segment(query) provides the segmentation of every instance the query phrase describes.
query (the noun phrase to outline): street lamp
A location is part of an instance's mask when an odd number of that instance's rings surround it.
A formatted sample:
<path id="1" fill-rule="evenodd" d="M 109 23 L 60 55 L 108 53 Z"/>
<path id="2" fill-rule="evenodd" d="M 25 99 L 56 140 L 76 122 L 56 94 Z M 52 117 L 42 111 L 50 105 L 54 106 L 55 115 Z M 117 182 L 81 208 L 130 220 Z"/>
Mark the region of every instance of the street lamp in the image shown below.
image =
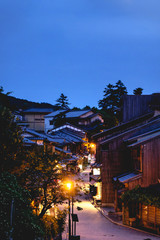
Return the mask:
<path id="1" fill-rule="evenodd" d="M 70 191 L 72 187 L 72 183 L 71 182 L 67 182 L 66 185 L 67 189 Z"/>
<path id="2" fill-rule="evenodd" d="M 68 201 L 69 199 L 69 210 L 68 215 L 69 213 L 68 219 L 69 235 L 69 240 L 80 240 L 80 236 L 76 236 L 76 222 L 80 221 L 78 219 L 78 218 L 77 214 L 74 214 L 73 211 L 73 196 L 74 190 L 73 183 L 71 180 L 70 182 L 66 182 L 66 189 L 68 190 L 69 196 Z M 72 234 L 71 231 L 71 214 L 72 216 Z M 72 215 L 71 212 L 71 198 L 72 200 Z M 73 226 L 73 222 L 74 224 L 74 229 Z"/>
<path id="3" fill-rule="evenodd" d="M 70 197 L 73 186 L 71 185 L 73 185 L 72 182 L 67 182 L 66 185 L 66 187 L 69 193 L 69 210 L 68 214 L 69 218 L 68 218 L 69 232 L 69 240 L 71 240 L 71 220 L 70 207 Z"/>

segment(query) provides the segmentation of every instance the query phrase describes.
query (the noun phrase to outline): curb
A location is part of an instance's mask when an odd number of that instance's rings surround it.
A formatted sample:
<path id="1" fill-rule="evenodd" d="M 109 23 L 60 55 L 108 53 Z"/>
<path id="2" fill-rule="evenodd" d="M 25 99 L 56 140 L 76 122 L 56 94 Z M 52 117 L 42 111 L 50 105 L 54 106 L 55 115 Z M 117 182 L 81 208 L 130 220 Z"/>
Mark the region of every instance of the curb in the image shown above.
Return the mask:
<path id="1" fill-rule="evenodd" d="M 125 225 L 117 222 L 113 220 L 103 213 L 103 211 L 98 207 L 94 206 L 105 218 L 111 222 L 116 225 L 121 226 L 125 228 L 127 228 L 137 231 L 147 234 L 152 236 L 159 237 L 160 239 L 160 235 L 155 234 L 153 233 L 147 232 L 147 231 L 136 228 L 134 228 L 130 226 Z"/>
<path id="2" fill-rule="evenodd" d="M 155 234 L 153 233 L 147 232 L 147 231 L 136 228 L 134 228 L 130 226 L 125 225 L 117 222 L 113 220 L 103 213 L 103 211 L 99 208 L 101 207 L 96 207 L 92 202 L 90 197 L 88 193 L 88 199 L 95 208 L 108 220 L 112 223 L 114 224 L 122 227 L 131 229 L 139 232 L 144 233 L 148 235 L 160 238 L 160 235 Z"/>

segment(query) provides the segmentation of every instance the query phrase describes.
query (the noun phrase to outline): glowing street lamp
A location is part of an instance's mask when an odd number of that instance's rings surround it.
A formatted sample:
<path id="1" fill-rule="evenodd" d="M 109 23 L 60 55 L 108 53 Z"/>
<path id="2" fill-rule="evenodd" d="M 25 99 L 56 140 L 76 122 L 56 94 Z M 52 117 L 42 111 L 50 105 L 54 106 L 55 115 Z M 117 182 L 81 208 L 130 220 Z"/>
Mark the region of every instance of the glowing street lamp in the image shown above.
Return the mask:
<path id="1" fill-rule="evenodd" d="M 66 185 L 67 189 L 70 191 L 72 187 L 72 183 L 71 182 L 67 182 Z"/>
<path id="2" fill-rule="evenodd" d="M 97 146 L 93 143 L 91 143 L 90 146 L 91 148 L 95 148 Z"/>
<path id="3" fill-rule="evenodd" d="M 71 240 L 71 223 L 70 210 L 70 195 L 72 188 L 72 184 L 73 186 L 72 182 L 67 182 L 66 184 L 66 188 L 69 192 L 69 214 L 68 212 L 69 218 L 68 220 L 69 224 L 68 222 L 69 228 L 69 240 Z"/>
<path id="4" fill-rule="evenodd" d="M 69 213 L 68 211 L 69 216 L 68 220 L 69 234 L 69 240 L 71 240 L 75 239 L 80 240 L 80 236 L 76 236 L 76 222 L 80 221 L 78 219 L 78 218 L 77 214 L 74 214 L 73 211 L 73 201 L 74 189 L 75 191 L 74 186 L 74 184 L 71 180 L 70 182 L 66 182 L 65 186 L 66 188 L 67 191 L 68 189 L 69 196 L 68 201 L 69 199 Z M 72 198 L 72 214 L 71 213 L 70 206 L 71 200 Z M 71 227 L 71 214 L 72 216 L 72 228 Z M 75 223 L 74 226 L 73 228 L 73 223 Z M 72 230 L 72 234 L 71 232 L 71 228 Z"/>

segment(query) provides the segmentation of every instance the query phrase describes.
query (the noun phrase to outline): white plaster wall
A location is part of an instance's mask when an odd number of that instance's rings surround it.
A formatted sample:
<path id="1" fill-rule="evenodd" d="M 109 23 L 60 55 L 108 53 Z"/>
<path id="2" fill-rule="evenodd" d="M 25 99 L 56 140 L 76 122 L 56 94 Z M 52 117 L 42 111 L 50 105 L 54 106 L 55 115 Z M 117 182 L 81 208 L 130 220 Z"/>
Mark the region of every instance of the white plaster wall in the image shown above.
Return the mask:
<path id="1" fill-rule="evenodd" d="M 97 115 L 99 116 L 93 116 L 95 117 L 91 118 L 91 122 L 93 122 L 97 120 L 100 120 L 103 124 L 104 121 L 101 116 Z"/>
<path id="2" fill-rule="evenodd" d="M 81 116 L 81 118 L 84 118 L 89 116 L 93 114 L 93 113 L 94 112 L 90 111 L 86 113 Z"/>
<path id="3" fill-rule="evenodd" d="M 45 118 L 45 133 L 49 132 L 47 131 L 53 129 L 54 127 L 54 125 L 50 125 L 50 121 L 54 118 L 52 117 L 49 117 Z"/>

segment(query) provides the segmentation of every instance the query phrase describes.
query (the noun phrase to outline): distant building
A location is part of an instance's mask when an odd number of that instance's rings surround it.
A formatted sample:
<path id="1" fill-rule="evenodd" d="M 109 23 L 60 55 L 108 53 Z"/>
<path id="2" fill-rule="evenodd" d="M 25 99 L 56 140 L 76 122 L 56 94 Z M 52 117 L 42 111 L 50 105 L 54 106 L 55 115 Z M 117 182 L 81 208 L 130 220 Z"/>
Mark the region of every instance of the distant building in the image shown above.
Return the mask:
<path id="1" fill-rule="evenodd" d="M 47 132 L 55 127 L 54 122 L 57 116 L 61 114 L 64 114 L 65 116 L 66 122 L 82 128 L 85 126 L 88 126 L 97 121 L 98 121 L 101 123 L 105 122 L 104 121 L 101 115 L 102 114 L 94 114 L 93 111 L 89 110 L 80 110 L 76 111 L 66 110 L 57 110 L 59 111 L 55 111 L 47 115 L 45 115 L 45 130 L 46 134 Z"/>
<path id="2" fill-rule="evenodd" d="M 46 115 L 45 114 L 44 120 L 45 118 L 45 133 L 49 132 L 48 131 L 53 129 L 54 127 L 54 120 L 57 115 L 58 117 L 58 115 L 66 112 L 66 110 L 56 110 L 58 111 L 53 111 L 50 113 Z"/>
<path id="3" fill-rule="evenodd" d="M 26 128 L 27 127 L 22 127 L 22 135 L 24 146 L 26 147 L 35 145 L 42 146 L 44 150 L 46 150 L 51 153 L 55 152 L 55 146 L 59 146 L 57 145 L 62 142 L 62 139 L 52 138 L 50 136 L 46 135 L 43 133 L 38 132 L 32 129 Z"/>
<path id="4" fill-rule="evenodd" d="M 59 137 L 63 139 L 63 143 L 60 144 L 60 145 L 63 149 L 64 150 L 71 152 L 75 154 L 78 153 L 82 153 L 82 155 L 85 151 L 84 143 L 85 143 L 88 141 L 86 137 L 86 132 L 85 132 L 81 129 L 72 125 L 67 123 L 67 124 L 64 125 L 49 131 L 49 132 L 48 136 L 55 137 Z"/>
<path id="5" fill-rule="evenodd" d="M 54 111 L 52 110 L 54 109 L 48 108 L 33 108 L 23 111 L 23 121 L 27 122 L 29 124 L 28 128 L 38 131 L 44 131 L 44 116 Z"/>

